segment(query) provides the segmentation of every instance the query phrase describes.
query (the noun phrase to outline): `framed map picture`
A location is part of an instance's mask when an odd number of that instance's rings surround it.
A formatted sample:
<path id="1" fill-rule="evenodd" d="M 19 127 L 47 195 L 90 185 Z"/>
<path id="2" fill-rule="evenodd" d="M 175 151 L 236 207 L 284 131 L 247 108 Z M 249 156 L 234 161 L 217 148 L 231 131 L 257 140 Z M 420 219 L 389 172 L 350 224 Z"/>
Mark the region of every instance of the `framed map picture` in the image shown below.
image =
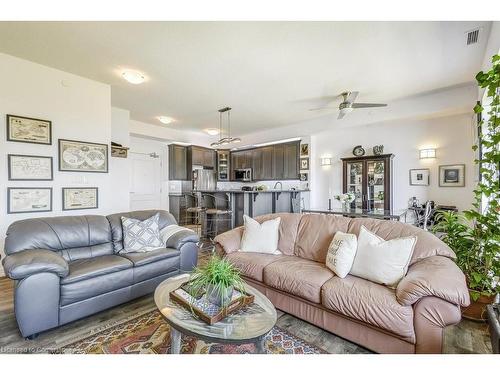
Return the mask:
<path id="1" fill-rule="evenodd" d="M 52 211 L 52 188 L 48 187 L 29 187 L 31 188 L 23 187 L 7 188 L 7 214 L 22 213 L 45 212 Z"/>
<path id="2" fill-rule="evenodd" d="M 52 125 L 51 121 L 12 115 L 7 114 L 6 124 L 7 134 L 7 141 L 30 143 L 50 145 L 52 144 Z"/>
<path id="3" fill-rule="evenodd" d="M 53 158 L 46 156 L 20 155 L 8 154 L 8 180 L 29 180 L 48 181 L 53 180 Z"/>
<path id="4" fill-rule="evenodd" d="M 465 164 L 458 164 L 456 165 L 439 165 L 439 187 L 465 187 Z"/>
<path id="5" fill-rule="evenodd" d="M 59 139 L 59 152 L 59 171 L 87 172 L 108 173 L 108 145 L 96 143 L 75 141 L 63 139 Z"/>
<path id="6" fill-rule="evenodd" d="M 62 188 L 62 210 L 72 210 L 91 209 L 98 208 L 98 187 L 84 187 L 80 188 Z"/>

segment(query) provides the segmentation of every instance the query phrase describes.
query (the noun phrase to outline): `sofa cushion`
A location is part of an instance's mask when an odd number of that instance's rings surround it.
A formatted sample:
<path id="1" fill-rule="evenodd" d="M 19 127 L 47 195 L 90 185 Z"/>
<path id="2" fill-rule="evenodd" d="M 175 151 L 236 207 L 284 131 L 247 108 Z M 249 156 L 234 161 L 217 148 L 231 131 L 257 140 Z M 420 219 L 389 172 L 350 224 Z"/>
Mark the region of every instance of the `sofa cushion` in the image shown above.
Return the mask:
<path id="1" fill-rule="evenodd" d="M 281 218 L 279 217 L 260 223 L 246 215 L 243 215 L 244 221 L 244 232 L 241 240 L 240 251 L 245 252 L 272 254 L 282 254 L 278 249 L 279 229 Z"/>
<path id="2" fill-rule="evenodd" d="M 121 254 L 132 252 L 145 252 L 154 250 L 163 246 L 165 246 L 160 238 L 159 217 L 159 213 L 158 213 L 144 220 L 140 220 L 131 218 L 123 217 L 121 218 L 122 222 L 123 242 L 124 249 L 119 252 Z"/>
<path id="3" fill-rule="evenodd" d="M 234 252 L 227 255 L 226 258 L 235 266 L 240 270 L 243 275 L 252 279 L 262 282 L 263 280 L 263 271 L 266 266 L 278 260 L 284 256 L 282 255 L 263 254 L 257 253 Z"/>
<path id="4" fill-rule="evenodd" d="M 293 256 L 283 256 L 283 257 L 271 263 L 264 268 L 264 276 L 263 280 L 266 285 L 291 294 L 298 296 L 315 303 L 320 303 L 321 295 L 321 288 L 324 283 L 334 276 L 333 272 L 328 269 L 324 264 Z"/>
<path id="5" fill-rule="evenodd" d="M 347 232 L 349 220 L 351 219 L 340 216 L 319 214 L 304 214 L 299 224 L 295 249 L 295 255 L 300 257 L 318 262 L 325 263 L 329 245 L 337 231 Z"/>
<path id="6" fill-rule="evenodd" d="M 61 284 L 66 284 L 73 283 L 96 277 L 101 275 L 108 274 L 133 267 L 132 262 L 120 256 L 114 255 L 106 255 L 92 258 L 77 260 L 69 263 L 69 274 L 65 277 L 61 279 Z"/>
<path id="7" fill-rule="evenodd" d="M 170 248 L 163 248 L 145 252 L 132 252 L 119 255 L 125 258 L 132 262 L 135 267 L 140 266 L 168 258 L 178 256 L 180 255 L 180 251 Z"/>
<path id="8" fill-rule="evenodd" d="M 391 332 L 413 343 L 415 342 L 415 338 L 413 324 L 413 311 L 412 306 L 403 306 L 397 302 L 395 292 L 389 288 L 351 275 L 343 279 L 337 277 L 333 277 L 323 285 L 321 292 L 323 306 L 336 312 Z"/>
<path id="9" fill-rule="evenodd" d="M 417 241 L 410 262 L 410 266 L 418 261 L 429 257 L 438 255 L 447 257 L 453 259 L 456 257 L 453 250 L 431 233 L 423 230 L 412 225 L 400 222 L 367 218 L 355 218 L 350 221 L 348 232 L 358 236 L 362 225 L 367 229 L 385 240 L 389 240 L 404 237 L 417 236 Z"/>
<path id="10" fill-rule="evenodd" d="M 162 259 L 149 263 L 139 266 L 133 268 L 133 282 L 137 283 L 154 278 L 158 276 L 167 274 L 176 271 L 180 270 L 180 256 L 181 255 Z"/>
<path id="11" fill-rule="evenodd" d="M 133 283 L 134 268 L 130 267 L 131 268 L 120 270 L 115 272 L 103 274 L 90 278 L 79 281 L 61 285 L 61 305 L 64 306 L 106 293 L 131 286 Z"/>
<path id="12" fill-rule="evenodd" d="M 302 216 L 301 214 L 291 213 L 277 213 L 273 214 L 269 214 L 256 217 L 255 220 L 260 223 L 280 217 L 281 219 L 279 230 L 279 234 L 278 249 L 285 255 L 294 255 L 295 243 L 296 242 L 298 226 Z"/>

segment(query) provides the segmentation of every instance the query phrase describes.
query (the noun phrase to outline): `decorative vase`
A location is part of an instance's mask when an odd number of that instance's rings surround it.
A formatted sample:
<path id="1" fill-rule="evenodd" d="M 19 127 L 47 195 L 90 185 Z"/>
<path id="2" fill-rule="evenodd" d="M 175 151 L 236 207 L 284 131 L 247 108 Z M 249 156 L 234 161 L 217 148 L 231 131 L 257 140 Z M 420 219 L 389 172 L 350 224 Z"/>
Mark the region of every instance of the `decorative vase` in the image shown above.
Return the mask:
<path id="1" fill-rule="evenodd" d="M 471 302 L 469 306 L 462 309 L 462 316 L 470 320 L 483 322 L 486 321 L 487 312 L 486 311 L 486 306 L 493 303 L 495 300 L 496 295 L 490 296 L 486 296 L 482 295 L 475 301 L 473 300 L 471 294 Z"/>
<path id="2" fill-rule="evenodd" d="M 346 212 L 351 210 L 350 206 L 350 202 L 343 202 L 342 205 L 342 210 Z"/>
<path id="3" fill-rule="evenodd" d="M 229 305 L 233 294 L 234 289 L 232 285 L 224 289 L 219 290 L 213 285 L 209 284 L 206 289 L 206 293 L 208 301 L 213 304 L 220 307 Z"/>

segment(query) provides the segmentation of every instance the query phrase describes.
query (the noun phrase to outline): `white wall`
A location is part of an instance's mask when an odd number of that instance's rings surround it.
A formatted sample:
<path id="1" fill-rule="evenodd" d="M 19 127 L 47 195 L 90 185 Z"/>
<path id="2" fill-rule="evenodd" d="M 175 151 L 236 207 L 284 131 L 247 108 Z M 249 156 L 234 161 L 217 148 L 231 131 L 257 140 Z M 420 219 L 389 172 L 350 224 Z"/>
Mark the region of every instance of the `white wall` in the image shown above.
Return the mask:
<path id="1" fill-rule="evenodd" d="M 379 144 L 385 145 L 384 153 L 394 153 L 394 209 L 406 209 L 408 200 L 411 196 L 415 196 L 422 201 L 433 200 L 438 204 L 455 205 L 461 210 L 470 208 L 473 196 L 473 188 L 477 180 L 473 160 L 474 156 L 471 147 L 473 143 L 472 114 L 417 121 L 400 121 L 332 130 L 312 135 L 312 180 L 311 207 L 327 207 L 329 191 L 334 195 L 342 192 L 342 163 L 339 158 L 352 156 L 352 148 L 357 145 L 363 145 L 368 154 L 372 154 L 372 146 Z M 465 187 L 438 187 L 438 166 L 447 164 L 466 164 Z M 430 168 L 430 186 L 409 186 L 409 169 Z M 437 159 L 419 160 L 419 149 L 436 147 Z M 333 157 L 332 167 L 319 166 L 319 158 L 323 156 Z"/>
<path id="2" fill-rule="evenodd" d="M 182 142 L 208 147 L 217 137 L 210 137 L 206 134 L 202 132 L 186 131 L 179 127 L 175 123 L 163 126 L 157 125 L 131 120 L 130 123 L 130 134 L 133 136 L 144 137 L 161 141 L 164 141 L 169 143 L 173 141 Z"/>
<path id="3" fill-rule="evenodd" d="M 114 187 L 113 194 L 109 197 L 110 203 L 115 212 L 125 212 L 130 210 L 130 201 L 129 197 L 130 187 L 130 158 L 110 158 L 110 168 L 109 173 Z M 130 115 L 129 111 L 113 107 L 111 110 L 111 140 L 125 147 L 130 147 Z"/>
<path id="4" fill-rule="evenodd" d="M 0 80 L 2 87 L 0 98 L 0 247 L 0 255 L 3 255 L 4 235 L 9 224 L 14 221 L 31 217 L 67 215 L 61 211 L 62 201 L 62 187 L 81 186 L 96 186 L 99 190 L 99 209 L 72 211 L 71 214 L 108 214 L 123 207 L 115 207 L 116 201 L 110 198 L 117 192 L 114 182 L 118 176 L 114 173 L 82 173 L 58 171 L 57 140 L 63 138 L 109 144 L 112 138 L 111 115 L 111 100 L 110 86 L 4 54 L 0 54 Z M 41 182 L 37 181 L 30 182 L 8 181 L 7 170 L 7 157 L 8 153 L 13 153 L 52 156 L 54 160 L 54 181 Z M 44 119 L 52 121 L 52 145 L 39 145 L 6 141 L 5 114 L 11 114 Z M 53 187 L 53 211 L 39 214 L 7 214 L 7 187 L 20 187 Z M 110 159 L 110 172 L 114 165 L 114 160 Z"/>

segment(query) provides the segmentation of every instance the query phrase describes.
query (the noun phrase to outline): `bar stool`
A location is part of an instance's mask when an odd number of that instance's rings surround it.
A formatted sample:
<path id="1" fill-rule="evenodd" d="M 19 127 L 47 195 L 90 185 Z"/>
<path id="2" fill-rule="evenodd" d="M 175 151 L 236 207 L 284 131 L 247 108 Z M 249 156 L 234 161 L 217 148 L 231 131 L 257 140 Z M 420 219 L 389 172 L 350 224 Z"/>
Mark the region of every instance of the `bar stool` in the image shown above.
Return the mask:
<path id="1" fill-rule="evenodd" d="M 205 221 L 203 222 L 204 232 L 203 236 L 209 239 L 213 244 L 213 239 L 222 231 L 232 229 L 232 218 L 233 212 L 231 209 L 231 202 L 229 197 L 227 194 L 223 197 L 210 194 L 202 194 L 207 207 L 203 212 Z M 207 199 L 211 201 L 213 207 L 208 208 L 208 204 Z"/>
<path id="2" fill-rule="evenodd" d="M 198 194 L 184 194 L 183 198 L 183 202 L 181 202 L 181 207 L 180 220 L 179 225 L 187 227 L 193 230 L 201 237 L 202 231 L 202 225 L 201 219 L 203 214 L 206 209 L 200 204 L 200 200 Z"/>

